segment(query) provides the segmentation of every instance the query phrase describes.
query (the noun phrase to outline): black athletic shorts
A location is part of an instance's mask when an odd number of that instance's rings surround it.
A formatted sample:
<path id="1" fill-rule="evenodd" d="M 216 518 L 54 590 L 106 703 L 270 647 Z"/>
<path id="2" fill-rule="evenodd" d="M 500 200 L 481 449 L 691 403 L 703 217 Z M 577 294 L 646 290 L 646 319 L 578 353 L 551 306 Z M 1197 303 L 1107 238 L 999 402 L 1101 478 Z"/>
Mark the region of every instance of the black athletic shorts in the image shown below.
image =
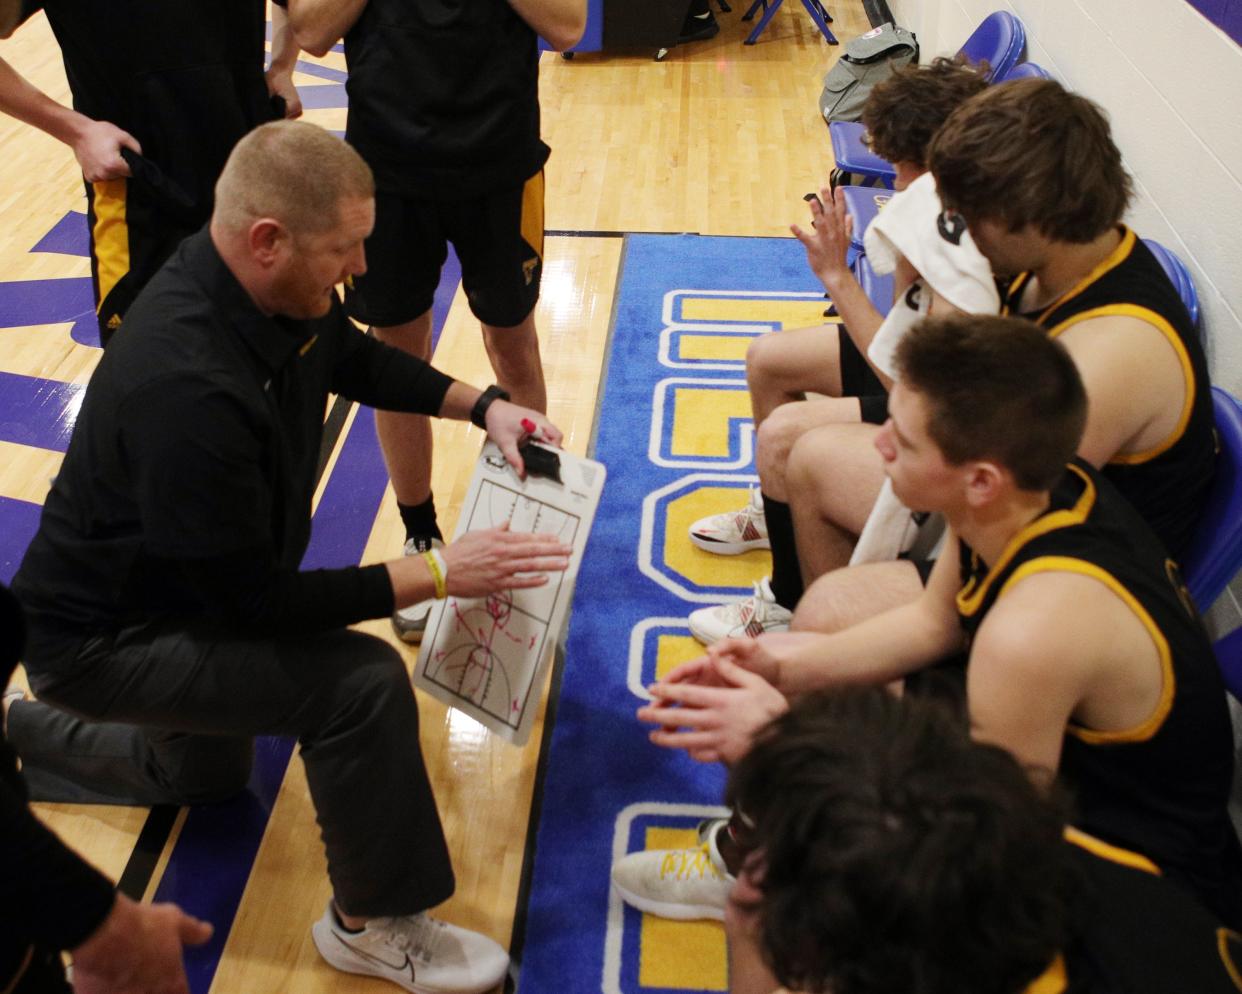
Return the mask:
<path id="1" fill-rule="evenodd" d="M 125 148 L 121 153 L 130 168 L 132 176 L 86 184 L 92 277 L 101 344 L 105 345 L 118 328 L 130 304 L 183 240 L 202 226 L 209 214 L 209 207 L 195 203 L 190 195 L 151 161 Z"/>
<path id="2" fill-rule="evenodd" d="M 844 325 L 838 325 L 839 345 L 839 363 L 842 386 L 842 396 L 859 399 L 862 422 L 872 424 L 882 424 L 888 419 L 888 393 L 880 379 L 854 344 Z"/>
<path id="3" fill-rule="evenodd" d="M 539 294 L 542 266 L 544 226 L 544 175 L 542 170 L 524 183 L 461 200 L 422 200 L 382 190 L 376 193 L 376 227 L 365 245 L 367 272 L 347 283 L 345 302 L 349 316 L 372 326 L 389 327 L 414 320 L 431 308 L 450 241 L 461 264 L 463 286 L 472 312 L 483 324 L 508 328 L 522 323 L 535 307 Z"/>

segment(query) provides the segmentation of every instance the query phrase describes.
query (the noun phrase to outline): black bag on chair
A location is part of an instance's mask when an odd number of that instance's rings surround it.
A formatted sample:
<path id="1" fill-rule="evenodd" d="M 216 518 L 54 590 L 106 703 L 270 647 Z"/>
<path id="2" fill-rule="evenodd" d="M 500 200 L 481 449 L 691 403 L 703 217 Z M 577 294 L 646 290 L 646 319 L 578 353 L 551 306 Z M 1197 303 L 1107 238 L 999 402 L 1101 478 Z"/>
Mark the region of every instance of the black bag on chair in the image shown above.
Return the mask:
<path id="1" fill-rule="evenodd" d="M 890 76 L 895 70 L 916 60 L 918 56 L 918 44 L 914 33 L 890 23 L 886 23 L 846 43 L 844 54 L 825 77 L 819 104 L 821 114 L 826 121 L 858 121 L 871 88 Z"/>

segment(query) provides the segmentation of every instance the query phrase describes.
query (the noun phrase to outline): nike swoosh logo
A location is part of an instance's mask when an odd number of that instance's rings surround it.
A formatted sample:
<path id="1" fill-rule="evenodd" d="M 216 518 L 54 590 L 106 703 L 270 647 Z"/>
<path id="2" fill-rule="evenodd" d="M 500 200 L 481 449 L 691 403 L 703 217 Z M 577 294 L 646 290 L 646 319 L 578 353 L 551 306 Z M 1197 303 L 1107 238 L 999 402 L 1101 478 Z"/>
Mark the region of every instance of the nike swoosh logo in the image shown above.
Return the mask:
<path id="1" fill-rule="evenodd" d="M 415 969 L 407 953 L 403 963 L 394 963 L 377 956 L 349 943 L 338 933 L 332 932 L 339 942 L 353 953 L 363 959 L 389 970 L 403 973 L 408 969 L 410 982 L 415 982 Z"/>

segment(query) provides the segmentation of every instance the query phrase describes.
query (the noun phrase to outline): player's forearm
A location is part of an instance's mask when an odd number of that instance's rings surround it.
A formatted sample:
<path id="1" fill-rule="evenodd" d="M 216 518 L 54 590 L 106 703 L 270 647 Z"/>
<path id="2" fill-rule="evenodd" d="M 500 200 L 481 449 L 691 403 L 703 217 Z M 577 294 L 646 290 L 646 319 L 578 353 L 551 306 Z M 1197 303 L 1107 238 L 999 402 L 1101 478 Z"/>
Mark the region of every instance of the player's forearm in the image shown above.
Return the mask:
<path id="1" fill-rule="evenodd" d="M 273 4 L 271 8 L 272 39 L 271 48 L 271 63 L 268 72 L 291 72 L 295 66 L 300 49 L 289 21 L 289 17 L 285 10 Z"/>
<path id="2" fill-rule="evenodd" d="M 349 30 L 361 15 L 367 0 L 288 0 L 288 22 L 293 31 L 297 45 L 302 49 L 317 56 L 325 55 Z"/>
<path id="3" fill-rule="evenodd" d="M 586 0 L 509 0 L 510 5 L 520 17 L 556 50 L 563 51 L 575 45 L 582 37 L 586 24 Z"/>
<path id="4" fill-rule="evenodd" d="M 825 282 L 825 287 L 853 343 L 887 388 L 892 386 L 892 379 L 873 365 L 868 354 L 869 346 L 883 322 L 883 317 L 872 303 L 859 283 L 849 271 L 845 270 L 842 274 Z"/>
<path id="5" fill-rule="evenodd" d="M 64 143 L 72 147 L 90 121 L 82 114 L 53 100 L 26 80 L 4 60 L 0 58 L 0 111 L 41 130 Z"/>
<path id="6" fill-rule="evenodd" d="M 802 645 L 788 658 L 781 660 L 776 687 L 787 696 L 833 687 L 883 684 L 905 676 L 949 655 L 962 645 L 960 631 L 927 614 L 919 602 L 896 608 L 834 634 L 807 633 Z"/>

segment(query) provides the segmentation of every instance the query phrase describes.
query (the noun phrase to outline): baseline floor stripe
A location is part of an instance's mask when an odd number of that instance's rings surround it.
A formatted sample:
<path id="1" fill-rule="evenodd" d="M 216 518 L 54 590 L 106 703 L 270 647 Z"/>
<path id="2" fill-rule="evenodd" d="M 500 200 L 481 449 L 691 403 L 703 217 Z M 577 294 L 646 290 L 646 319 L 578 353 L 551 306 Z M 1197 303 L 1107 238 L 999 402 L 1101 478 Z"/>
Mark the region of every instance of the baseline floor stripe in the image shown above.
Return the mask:
<path id="1" fill-rule="evenodd" d="M 68 278 L 9 281 L 0 282 L 0 328 L 11 328 L 70 322 L 85 318 L 95 322 L 93 290 L 89 276 Z"/>
<path id="2" fill-rule="evenodd" d="M 44 253 L 61 254 L 89 258 L 89 233 L 86 213 L 76 211 L 70 211 L 64 215 L 42 239 L 31 249 L 29 253 Z"/>
<path id="3" fill-rule="evenodd" d="M 25 552 L 37 529 L 42 509 L 41 505 L 13 498 L 0 496 L 0 579 L 6 586 L 10 584 Z"/>
<path id="4" fill-rule="evenodd" d="M 84 387 L 59 381 L 0 372 L 0 440 L 61 452 L 66 452 Z"/>

